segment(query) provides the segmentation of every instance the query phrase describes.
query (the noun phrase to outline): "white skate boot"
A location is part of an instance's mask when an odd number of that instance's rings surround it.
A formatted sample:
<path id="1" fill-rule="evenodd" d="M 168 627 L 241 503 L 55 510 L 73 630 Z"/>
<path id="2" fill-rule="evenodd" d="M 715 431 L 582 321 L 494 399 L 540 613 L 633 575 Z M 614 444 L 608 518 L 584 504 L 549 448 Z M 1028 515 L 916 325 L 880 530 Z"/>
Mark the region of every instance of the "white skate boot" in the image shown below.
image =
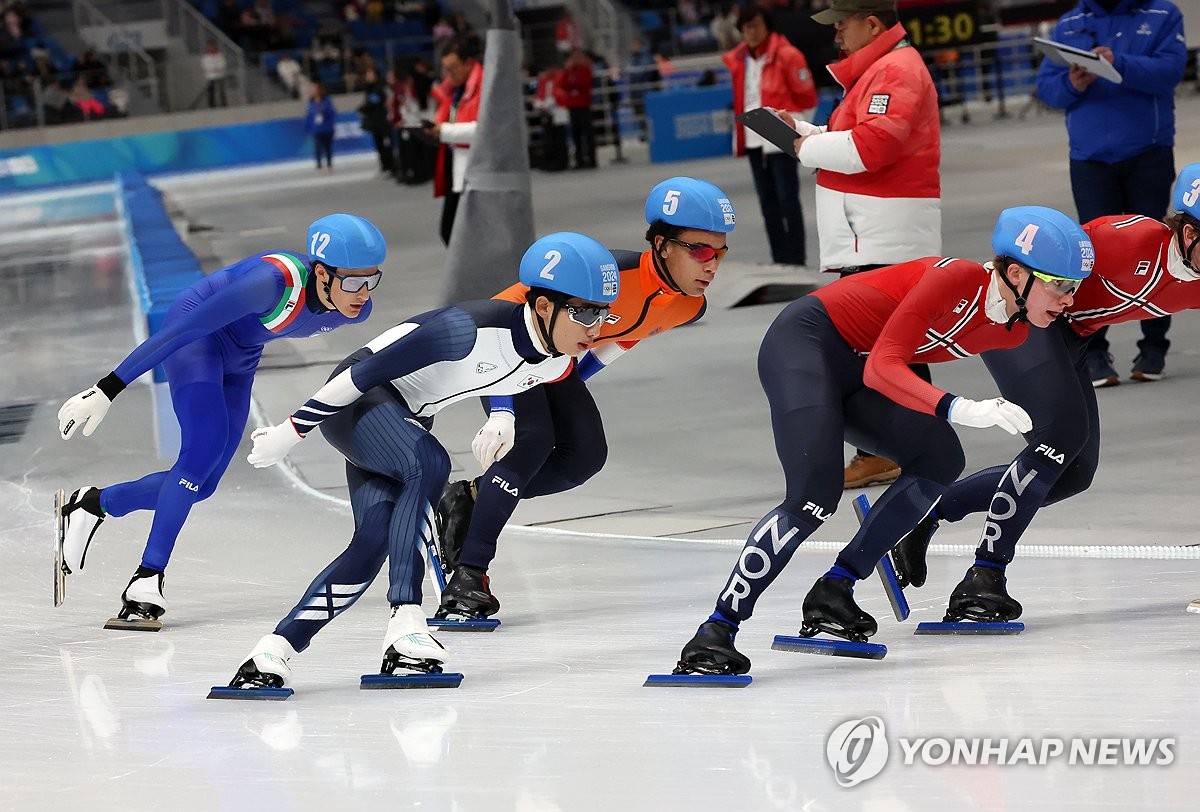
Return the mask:
<path id="1" fill-rule="evenodd" d="M 56 535 L 54 600 L 57 607 L 65 601 L 65 576 L 79 572 L 84 566 L 87 551 L 93 537 L 105 517 L 99 505 L 99 488 L 85 487 L 74 491 L 68 499 L 62 489 L 56 493 L 55 504 Z"/>
<path id="2" fill-rule="evenodd" d="M 406 604 L 394 606 L 383 644 L 383 663 L 380 671 L 385 674 L 393 674 L 399 669 L 401 673 L 411 671 L 429 674 L 441 673 L 442 667 L 446 660 L 446 651 L 440 642 L 429 633 L 425 614 L 419 605 Z"/>
<path id="3" fill-rule="evenodd" d="M 270 633 L 259 640 L 230 683 L 230 688 L 284 688 L 292 677 L 289 660 L 297 654 L 285 637 Z"/>
<path id="4" fill-rule="evenodd" d="M 117 617 L 111 618 L 105 625 L 105 629 L 148 631 L 160 631 L 163 625 L 159 618 L 167 611 L 167 603 L 162 593 L 164 574 L 139 566 L 122 595 L 123 606 Z"/>

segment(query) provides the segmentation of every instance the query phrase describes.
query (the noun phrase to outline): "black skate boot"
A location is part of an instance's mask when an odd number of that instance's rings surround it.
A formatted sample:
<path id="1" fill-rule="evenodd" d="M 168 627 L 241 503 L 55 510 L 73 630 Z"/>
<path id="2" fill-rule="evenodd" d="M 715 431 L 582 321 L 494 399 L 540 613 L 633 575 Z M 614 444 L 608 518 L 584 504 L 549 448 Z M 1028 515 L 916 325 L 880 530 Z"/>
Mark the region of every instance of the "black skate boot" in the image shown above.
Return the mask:
<path id="1" fill-rule="evenodd" d="M 441 597 L 441 605 L 434 616 L 440 620 L 451 616 L 471 619 L 482 619 L 495 614 L 500 609 L 500 602 L 490 591 L 489 579 L 484 571 L 463 565 L 455 569 L 446 588 Z"/>
<path id="2" fill-rule="evenodd" d="M 801 637 L 811 637 L 823 632 L 855 642 L 866 642 L 877 630 L 877 624 L 874 618 L 862 610 L 854 600 L 852 592 L 853 583 L 845 579 L 823 576 L 817 580 L 803 602 L 804 622 L 800 631 Z"/>
<path id="3" fill-rule="evenodd" d="M 734 648 L 734 640 L 737 629 L 730 624 L 717 620 L 709 620 L 702 624 L 695 635 L 683 648 L 679 662 L 672 674 L 688 674 L 739 675 L 749 672 L 751 665 L 750 660 Z"/>
<path id="4" fill-rule="evenodd" d="M 443 491 L 436 510 L 436 518 L 439 553 L 444 574 L 450 575 L 456 567 L 470 523 L 476 496 L 475 483 L 463 480 L 448 483 Z"/>
<path id="5" fill-rule="evenodd" d="M 923 587 L 927 578 L 927 551 L 932 537 L 939 526 L 939 521 L 927 515 L 916 527 L 901 539 L 891 552 L 891 557 L 899 585 L 903 589 L 911 585 L 915 588 Z"/>
<path id="6" fill-rule="evenodd" d="M 1020 603 L 1011 597 L 1006 590 L 1005 569 L 976 564 L 971 567 L 964 578 L 952 592 L 944 622 L 959 622 L 965 620 L 981 622 L 1007 622 L 1015 620 L 1021 616 L 1023 609 Z"/>

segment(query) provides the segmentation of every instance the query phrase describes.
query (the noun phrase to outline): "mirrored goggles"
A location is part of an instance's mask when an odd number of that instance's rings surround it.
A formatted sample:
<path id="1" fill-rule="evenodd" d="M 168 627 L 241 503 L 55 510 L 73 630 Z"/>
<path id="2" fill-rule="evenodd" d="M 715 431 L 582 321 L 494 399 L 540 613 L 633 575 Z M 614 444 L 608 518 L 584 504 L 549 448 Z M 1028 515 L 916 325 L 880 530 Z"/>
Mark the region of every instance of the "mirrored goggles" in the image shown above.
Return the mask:
<path id="1" fill-rule="evenodd" d="M 611 312 L 609 306 L 583 305 L 575 305 L 567 304 L 563 306 L 570 320 L 587 328 L 594 327 L 608 317 Z"/>
<path id="2" fill-rule="evenodd" d="M 690 257 L 701 262 L 706 262 L 710 261 L 714 258 L 720 260 L 728 253 L 729 249 L 728 245 L 717 247 L 704 244 L 695 244 L 686 242 L 672 238 L 668 238 L 670 242 L 673 242 L 687 249 Z"/>
<path id="3" fill-rule="evenodd" d="M 366 276 L 354 275 L 346 275 L 340 274 L 335 271 L 330 271 L 331 274 L 338 279 L 341 290 L 348 293 L 357 293 L 365 286 L 368 291 L 373 291 L 378 285 L 382 277 L 382 270 L 377 270 L 374 274 Z"/>
<path id="4" fill-rule="evenodd" d="M 1060 296 L 1072 295 L 1078 290 L 1081 280 L 1069 279 L 1051 276 L 1040 272 L 1031 270 L 1032 275 L 1040 280 L 1056 294 Z"/>

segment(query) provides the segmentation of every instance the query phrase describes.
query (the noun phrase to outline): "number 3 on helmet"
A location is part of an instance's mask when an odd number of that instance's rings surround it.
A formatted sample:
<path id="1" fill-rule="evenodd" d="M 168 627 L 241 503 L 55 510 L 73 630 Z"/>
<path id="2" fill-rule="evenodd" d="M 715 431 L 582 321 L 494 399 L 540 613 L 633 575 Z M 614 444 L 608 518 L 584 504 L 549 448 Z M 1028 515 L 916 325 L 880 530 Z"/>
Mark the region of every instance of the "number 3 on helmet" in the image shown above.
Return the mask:
<path id="1" fill-rule="evenodd" d="M 306 244 L 310 262 L 318 262 L 337 269 L 368 269 L 377 267 L 383 263 L 386 255 L 386 242 L 380 231 L 369 221 L 359 216 L 342 213 L 335 213 L 323 217 L 310 224 Z"/>
<path id="2" fill-rule="evenodd" d="M 601 243 L 585 235 L 572 232 L 556 232 L 538 239 L 527 249 L 520 262 L 520 281 L 523 285 L 556 291 L 568 298 L 573 297 L 600 304 L 607 304 L 616 300 L 619 294 L 619 274 L 615 258 Z"/>

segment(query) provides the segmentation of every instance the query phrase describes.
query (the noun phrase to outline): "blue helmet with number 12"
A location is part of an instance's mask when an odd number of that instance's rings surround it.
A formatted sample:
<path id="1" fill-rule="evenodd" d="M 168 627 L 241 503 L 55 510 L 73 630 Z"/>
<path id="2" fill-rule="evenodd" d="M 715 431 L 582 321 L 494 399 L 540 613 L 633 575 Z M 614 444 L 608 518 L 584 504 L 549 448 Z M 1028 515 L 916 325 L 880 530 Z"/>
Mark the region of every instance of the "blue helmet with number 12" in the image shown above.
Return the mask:
<path id="1" fill-rule="evenodd" d="M 542 237 L 534 242 L 525 252 L 520 263 L 520 282 L 528 287 L 545 289 L 562 294 L 564 299 L 574 297 L 597 304 L 611 304 L 619 295 L 619 274 L 616 261 L 611 252 L 595 239 L 575 232 L 557 232 Z"/>
<path id="2" fill-rule="evenodd" d="M 359 216 L 343 213 L 334 213 L 323 217 L 312 223 L 308 230 L 306 246 L 310 262 L 317 262 L 339 269 L 369 269 L 383 264 L 386 254 L 386 241 L 378 229 L 369 221 Z"/>

